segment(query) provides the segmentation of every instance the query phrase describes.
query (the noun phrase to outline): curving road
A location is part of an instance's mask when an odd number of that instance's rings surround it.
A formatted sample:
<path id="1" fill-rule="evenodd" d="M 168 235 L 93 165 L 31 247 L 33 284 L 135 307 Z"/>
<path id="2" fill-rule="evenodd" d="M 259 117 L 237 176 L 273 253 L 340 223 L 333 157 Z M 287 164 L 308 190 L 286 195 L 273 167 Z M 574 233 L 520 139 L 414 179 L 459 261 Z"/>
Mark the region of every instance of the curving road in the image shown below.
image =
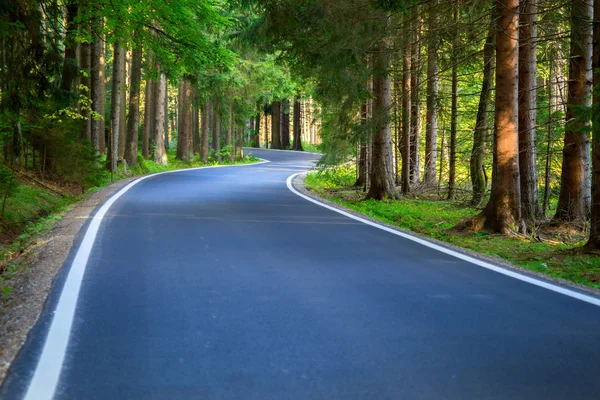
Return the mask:
<path id="1" fill-rule="evenodd" d="M 287 176 L 308 169 L 315 155 L 252 149 L 255 154 L 272 162 L 258 165 L 183 171 L 151 177 L 131 187 L 107 209 L 94 237 L 80 238 L 80 253 L 90 250 L 87 261 L 74 248 L 55 284 L 44 313 L 10 371 L 0 393 L 1 399 L 305 399 L 599 399 L 600 393 L 600 309 L 592 297 L 584 301 L 557 292 L 507 276 L 323 208 L 291 192 L 286 185 Z M 62 289 L 77 281 L 77 273 L 81 273 L 80 290 Z M 69 305 L 75 312 L 69 321 Z"/>

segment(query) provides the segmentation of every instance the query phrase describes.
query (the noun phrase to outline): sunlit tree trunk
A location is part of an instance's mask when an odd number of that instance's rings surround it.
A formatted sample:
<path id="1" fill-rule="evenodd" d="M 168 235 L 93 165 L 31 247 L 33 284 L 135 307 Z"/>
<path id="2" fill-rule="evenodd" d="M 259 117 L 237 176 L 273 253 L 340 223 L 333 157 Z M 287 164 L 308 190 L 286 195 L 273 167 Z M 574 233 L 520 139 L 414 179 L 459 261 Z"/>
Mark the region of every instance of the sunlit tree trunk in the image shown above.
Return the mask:
<path id="1" fill-rule="evenodd" d="M 496 0 L 496 11 L 498 15 L 496 21 L 496 91 L 495 114 L 494 147 L 494 166 L 490 199 L 483 212 L 484 220 L 484 227 L 504 234 L 508 234 L 521 227 L 520 186 L 519 182 L 518 143 L 518 36 L 519 0 Z"/>
<path id="2" fill-rule="evenodd" d="M 571 4 L 571 51 L 569 69 L 568 92 L 565 133 L 562 166 L 560 193 L 554 221 L 561 222 L 584 220 L 589 216 L 591 198 L 589 157 L 590 149 L 589 120 L 581 117 L 584 109 L 591 106 L 592 65 L 592 30 L 593 6 L 591 0 L 573 0 Z"/>
<path id="3" fill-rule="evenodd" d="M 354 186 L 361 187 L 365 187 L 367 182 L 368 168 L 368 155 L 367 153 L 368 139 L 361 139 L 359 144 L 358 155 L 358 165 L 357 178 Z M 366 102 L 361 105 L 360 117 L 361 121 L 361 125 L 364 127 L 367 123 L 368 114 L 367 109 L 367 104 Z"/>
<path id="4" fill-rule="evenodd" d="M 155 95 L 154 81 L 147 78 L 145 90 L 144 109 L 144 125 L 143 129 L 142 150 L 142 154 L 145 159 L 149 159 L 150 151 L 149 145 L 153 130 L 154 116 L 154 93 Z"/>

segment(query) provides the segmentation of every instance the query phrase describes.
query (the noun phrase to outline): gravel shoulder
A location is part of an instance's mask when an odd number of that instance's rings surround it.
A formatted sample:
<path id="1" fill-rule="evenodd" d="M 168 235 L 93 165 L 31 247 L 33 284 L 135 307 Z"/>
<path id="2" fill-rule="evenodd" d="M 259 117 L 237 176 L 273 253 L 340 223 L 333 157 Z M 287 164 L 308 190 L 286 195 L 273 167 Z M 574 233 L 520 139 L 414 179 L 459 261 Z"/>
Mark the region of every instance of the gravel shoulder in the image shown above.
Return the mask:
<path id="1" fill-rule="evenodd" d="M 524 275 L 572 289 L 576 291 L 597 297 L 600 297 L 600 290 L 563 279 L 556 278 L 539 272 L 526 269 L 511 263 L 501 258 L 491 256 L 466 249 L 411 231 L 387 223 L 370 217 L 366 215 L 331 201 L 310 190 L 306 185 L 304 181 L 308 173 L 304 173 L 297 176 L 292 182 L 295 189 L 299 192 L 329 206 L 343 211 L 366 220 L 374 222 L 378 224 L 410 235 L 447 248 L 466 255 L 480 259 L 506 269 L 512 270 Z"/>
<path id="2" fill-rule="evenodd" d="M 4 300 L 0 301 L 0 384 L 4 381 L 7 371 L 23 345 L 31 329 L 36 323 L 43 309 L 57 274 L 61 269 L 70 252 L 81 229 L 98 207 L 107 199 L 118 190 L 140 176 L 125 179 L 92 193 L 89 197 L 71 205 L 68 211 L 64 212 L 63 217 L 50 231 L 32 238 L 19 262 L 21 266 L 20 271 L 10 279 L 10 284 L 13 290 Z"/>

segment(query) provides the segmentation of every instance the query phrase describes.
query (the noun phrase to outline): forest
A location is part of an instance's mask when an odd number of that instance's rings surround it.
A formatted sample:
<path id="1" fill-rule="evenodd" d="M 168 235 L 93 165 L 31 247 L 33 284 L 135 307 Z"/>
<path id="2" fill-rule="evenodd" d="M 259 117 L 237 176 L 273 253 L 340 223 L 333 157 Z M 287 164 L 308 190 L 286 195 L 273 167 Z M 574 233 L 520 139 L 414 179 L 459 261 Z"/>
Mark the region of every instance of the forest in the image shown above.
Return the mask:
<path id="1" fill-rule="evenodd" d="M 353 187 L 360 199 L 387 202 L 402 199 L 453 201 L 474 212 L 451 228 L 465 235 L 482 231 L 542 240 L 542 232 L 569 232 L 586 253 L 600 252 L 600 148 L 597 115 L 600 50 L 600 3 L 582 0 L 564 2 L 553 0 L 305 0 L 174 0 L 170 1 L 92 0 L 6 0 L 0 4 L 0 113 L 2 226 L 5 231 L 32 221 L 40 212 L 18 219 L 18 191 L 33 185 L 57 193 L 79 194 L 131 173 L 148 173 L 160 168 L 243 161 L 242 147 L 318 151 L 324 154 L 320 162 L 324 170 L 350 174 L 344 186 Z"/>

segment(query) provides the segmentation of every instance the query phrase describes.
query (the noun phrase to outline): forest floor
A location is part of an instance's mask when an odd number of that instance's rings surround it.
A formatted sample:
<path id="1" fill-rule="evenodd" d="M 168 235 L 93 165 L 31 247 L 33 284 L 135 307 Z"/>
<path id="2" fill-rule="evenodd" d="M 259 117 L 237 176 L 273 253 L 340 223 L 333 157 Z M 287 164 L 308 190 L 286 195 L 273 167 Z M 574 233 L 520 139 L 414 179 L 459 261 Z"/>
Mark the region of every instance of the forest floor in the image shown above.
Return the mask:
<path id="1" fill-rule="evenodd" d="M 188 163 L 175 160 L 174 149 L 169 152 L 169 164 L 165 167 L 149 161 L 125 172 L 121 167 L 115 177 L 115 183 L 111 183 L 110 174 L 106 173 L 101 178 L 98 186 L 87 189 L 83 194 L 80 186 L 59 180 L 45 180 L 39 184 L 29 178 L 21 177 L 18 188 L 7 201 L 4 219 L 0 220 L 0 384 L 13 359 L 24 342 L 30 329 L 36 322 L 55 277 L 67 256 L 79 231 L 94 209 L 119 189 L 142 175 L 173 170 L 214 165 L 246 164 L 258 161 L 254 156 L 230 162 L 202 164 L 198 160 Z M 31 177 L 37 181 L 42 177 Z"/>
<path id="2" fill-rule="evenodd" d="M 304 181 L 306 187 L 314 193 L 325 199 L 372 218 L 394 226 L 462 248 L 503 260 L 530 271 L 594 288 L 600 290 L 600 256 L 583 253 L 577 248 L 585 243 L 586 233 L 573 229 L 560 229 L 542 224 L 536 227 L 534 234 L 508 237 L 488 232 L 466 233 L 459 232 L 453 229 L 457 224 L 479 213 L 481 210 L 466 206 L 466 201 L 452 201 L 432 199 L 433 196 L 421 196 L 427 198 L 407 197 L 396 200 L 379 201 L 371 200 L 364 200 L 364 192 L 359 188 L 353 186 L 355 179 L 354 168 L 341 167 L 308 174 Z"/>

